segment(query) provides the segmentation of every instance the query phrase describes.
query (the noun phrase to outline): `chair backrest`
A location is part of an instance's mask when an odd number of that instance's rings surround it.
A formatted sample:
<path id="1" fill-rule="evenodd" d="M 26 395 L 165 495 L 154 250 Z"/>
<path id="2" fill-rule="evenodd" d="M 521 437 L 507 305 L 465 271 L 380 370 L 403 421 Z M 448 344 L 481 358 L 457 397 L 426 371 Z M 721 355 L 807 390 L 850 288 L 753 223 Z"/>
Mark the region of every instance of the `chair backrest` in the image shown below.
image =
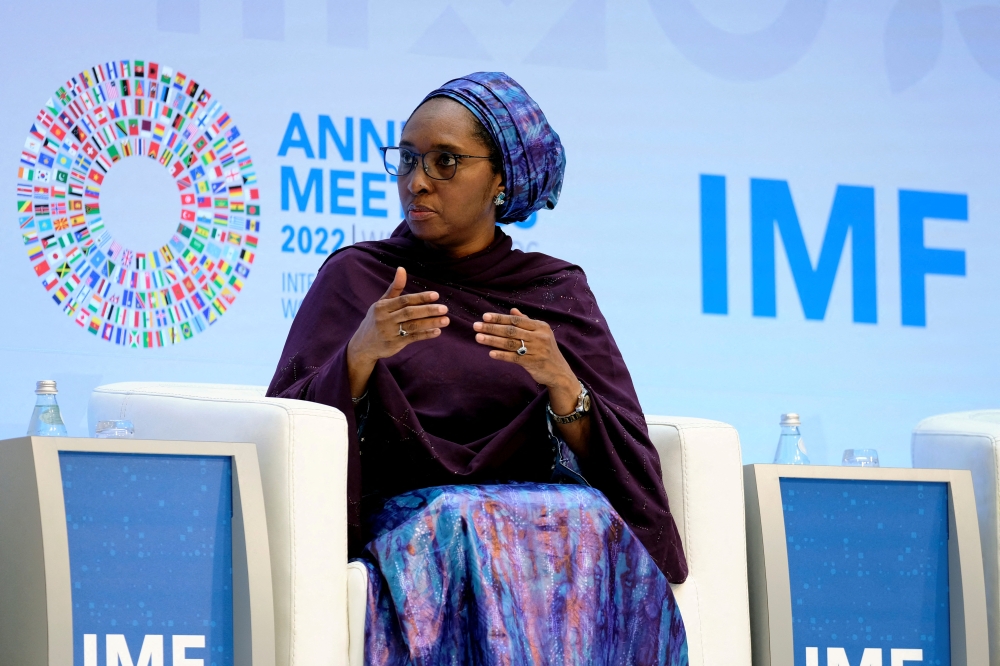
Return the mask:
<path id="1" fill-rule="evenodd" d="M 660 456 L 663 479 L 673 514 L 682 538 L 689 567 L 687 582 L 673 587 L 688 635 L 689 663 L 693 666 L 751 666 L 751 652 L 742 461 L 738 433 L 731 425 L 697 418 L 646 416 L 650 436 Z"/>
<path id="2" fill-rule="evenodd" d="M 337 409 L 309 402 L 264 398 L 265 387 L 174 383 L 122 383 L 98 387 L 91 395 L 88 416 L 92 433 L 97 421 L 121 418 L 133 420 L 136 439 L 254 442 L 257 446 L 263 485 L 270 549 L 275 610 L 276 665 L 282 666 L 343 666 L 348 648 L 347 615 L 346 473 L 347 463 L 346 419 Z"/>
<path id="3" fill-rule="evenodd" d="M 990 664 L 1000 666 L 1000 572 L 998 568 L 998 555 L 1000 527 L 1000 451 L 1000 410 L 981 410 L 934 416 L 921 421 L 912 433 L 911 445 L 912 465 L 916 468 L 966 469 L 971 471 L 979 524 L 986 588 L 988 627 L 990 647 Z"/>

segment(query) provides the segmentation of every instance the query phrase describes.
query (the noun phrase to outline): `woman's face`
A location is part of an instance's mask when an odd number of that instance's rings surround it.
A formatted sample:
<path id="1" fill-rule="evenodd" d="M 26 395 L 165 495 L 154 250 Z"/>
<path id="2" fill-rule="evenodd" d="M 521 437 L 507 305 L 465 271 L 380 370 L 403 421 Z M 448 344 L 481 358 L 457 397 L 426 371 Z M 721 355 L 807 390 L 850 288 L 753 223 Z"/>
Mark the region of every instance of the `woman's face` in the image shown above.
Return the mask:
<path id="1" fill-rule="evenodd" d="M 406 221 L 412 233 L 429 245 L 447 252 L 451 256 L 459 257 L 474 253 L 487 247 L 494 239 L 495 209 L 493 199 L 502 189 L 502 176 L 493 173 L 489 159 L 459 159 L 453 179 L 436 181 L 427 175 L 419 161 L 410 173 L 398 178 L 398 190 Z M 436 150 L 465 155 L 488 156 L 488 147 L 475 134 L 477 120 L 464 106 L 448 98 L 432 98 L 416 109 L 405 125 L 399 146 L 421 154 Z"/>

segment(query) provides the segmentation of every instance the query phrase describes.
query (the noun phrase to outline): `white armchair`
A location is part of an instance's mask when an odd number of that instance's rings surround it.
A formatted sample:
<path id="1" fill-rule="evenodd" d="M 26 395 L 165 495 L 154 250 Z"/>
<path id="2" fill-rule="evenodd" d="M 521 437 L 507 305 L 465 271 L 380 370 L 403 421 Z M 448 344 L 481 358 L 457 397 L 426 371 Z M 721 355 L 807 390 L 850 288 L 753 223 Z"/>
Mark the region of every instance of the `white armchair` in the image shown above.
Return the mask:
<path id="1" fill-rule="evenodd" d="M 987 601 L 987 611 L 991 666 L 1000 666 L 1000 570 L 998 564 L 1000 519 L 1000 410 L 980 410 L 939 415 L 922 420 L 913 431 L 911 442 L 912 465 L 916 468 L 966 469 L 971 471 L 979 523 Z"/>
<path id="2" fill-rule="evenodd" d="M 99 420 L 126 418 L 134 422 L 136 438 L 252 442 L 257 445 L 264 489 L 274 586 L 276 663 L 280 666 L 362 666 L 367 584 L 365 568 L 347 562 L 346 509 L 347 426 L 345 417 L 336 409 L 308 402 L 264 397 L 264 387 L 177 383 L 122 383 L 98 387 L 91 396 L 88 415 L 92 431 Z M 665 472 L 664 482 L 685 547 L 690 571 L 688 581 L 673 588 L 686 625 L 691 665 L 750 666 L 751 660 L 741 455 L 737 431 L 727 424 L 699 419 L 649 416 L 647 420 Z"/>

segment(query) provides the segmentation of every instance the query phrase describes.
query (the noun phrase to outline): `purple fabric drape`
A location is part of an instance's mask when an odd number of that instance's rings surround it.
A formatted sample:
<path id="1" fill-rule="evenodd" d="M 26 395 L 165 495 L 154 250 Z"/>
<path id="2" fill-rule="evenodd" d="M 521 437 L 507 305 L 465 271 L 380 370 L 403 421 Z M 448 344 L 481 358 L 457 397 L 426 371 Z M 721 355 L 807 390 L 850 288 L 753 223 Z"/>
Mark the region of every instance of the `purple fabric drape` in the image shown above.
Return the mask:
<path id="1" fill-rule="evenodd" d="M 671 582 L 682 582 L 688 573 L 682 547 L 661 480 L 659 459 L 653 446 L 627 369 L 581 268 L 542 254 L 512 250 L 512 240 L 498 228 L 494 242 L 482 252 L 456 260 L 429 250 L 402 223 L 388 240 L 355 244 L 332 255 L 321 268 L 294 321 L 267 395 L 308 400 L 337 407 L 346 414 L 349 426 L 348 511 L 350 553 L 357 556 L 366 542 L 361 523 L 362 497 L 376 510 L 381 500 L 414 489 L 434 486 L 509 481 L 546 482 L 550 477 L 554 460 L 546 423 L 547 391 L 518 366 L 489 358 L 487 348 L 475 342 L 472 326 L 485 312 L 506 312 L 514 307 L 551 325 L 565 358 L 592 395 L 590 457 L 580 465 L 584 478 L 607 497 Z M 408 270 L 406 293 L 437 290 L 452 322 L 437 339 L 413 343 L 395 356 L 378 362 L 370 380 L 364 433 L 357 435 L 357 420 L 351 400 L 346 361 L 346 346 L 372 303 L 383 295 L 398 265 Z"/>

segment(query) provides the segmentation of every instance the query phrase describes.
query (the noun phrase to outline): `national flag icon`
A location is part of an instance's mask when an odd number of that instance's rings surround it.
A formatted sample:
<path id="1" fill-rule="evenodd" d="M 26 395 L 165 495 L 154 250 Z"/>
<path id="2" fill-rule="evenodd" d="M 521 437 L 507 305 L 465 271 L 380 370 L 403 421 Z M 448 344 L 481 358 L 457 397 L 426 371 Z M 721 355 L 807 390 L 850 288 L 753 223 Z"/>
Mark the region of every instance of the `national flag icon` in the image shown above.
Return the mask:
<path id="1" fill-rule="evenodd" d="M 56 172 L 56 181 L 62 183 L 68 183 L 68 172 L 60 170 Z"/>
<path id="2" fill-rule="evenodd" d="M 35 119 L 42 124 L 45 128 L 51 128 L 54 121 L 54 118 L 50 112 L 45 109 L 41 109 Z"/>
<path id="3" fill-rule="evenodd" d="M 182 172 L 184 168 L 184 164 L 179 160 L 174 163 L 171 171 L 171 175 L 175 178 Z"/>
<path id="4" fill-rule="evenodd" d="M 88 176 L 88 179 L 95 183 L 99 185 L 103 183 L 104 177 L 102 174 L 95 170 L 91 170 Z"/>
<path id="5" fill-rule="evenodd" d="M 211 197 L 205 196 L 198 196 L 197 199 L 197 206 L 200 208 L 211 208 L 212 204 Z"/>
<path id="6" fill-rule="evenodd" d="M 19 200 L 17 203 L 17 210 L 19 213 L 32 212 L 33 208 L 32 202 L 29 200 Z"/>
<path id="7" fill-rule="evenodd" d="M 91 159 L 96 158 L 99 153 L 93 144 L 89 142 L 83 143 L 82 148 L 85 154 Z"/>
<path id="8" fill-rule="evenodd" d="M 24 167 L 18 167 L 18 178 L 22 180 L 31 181 L 33 180 L 36 172 L 32 169 Z"/>
<path id="9" fill-rule="evenodd" d="M 69 224 L 67 218 L 64 217 L 53 220 L 53 226 L 56 231 L 63 231 L 69 228 Z"/>
<path id="10" fill-rule="evenodd" d="M 42 276 L 52 270 L 46 260 L 42 260 L 42 261 L 34 265 L 33 268 L 37 276 Z"/>
<path id="11" fill-rule="evenodd" d="M 250 248 L 257 248 L 257 237 L 249 235 L 245 235 L 245 245 Z"/>
<path id="12" fill-rule="evenodd" d="M 260 232 L 260 221 L 256 220 L 246 219 L 246 230 L 249 231 Z"/>
<path id="13" fill-rule="evenodd" d="M 64 263 L 59 266 L 55 269 L 57 276 L 61 278 L 66 277 L 66 275 L 70 273 L 71 269 L 68 263 Z"/>
<path id="14" fill-rule="evenodd" d="M 255 257 L 254 253 L 246 249 L 243 249 L 240 254 L 240 259 L 247 262 L 247 263 L 252 264 Z"/>
<path id="15" fill-rule="evenodd" d="M 54 161 L 52 156 L 43 152 L 38 156 L 38 163 L 46 167 L 51 167 Z"/>
<path id="16" fill-rule="evenodd" d="M 192 193 L 186 193 L 181 195 L 181 205 L 193 205 L 195 202 L 195 195 Z"/>
<path id="17" fill-rule="evenodd" d="M 85 203 L 85 214 L 89 215 L 98 214 L 100 211 L 98 203 Z"/>

